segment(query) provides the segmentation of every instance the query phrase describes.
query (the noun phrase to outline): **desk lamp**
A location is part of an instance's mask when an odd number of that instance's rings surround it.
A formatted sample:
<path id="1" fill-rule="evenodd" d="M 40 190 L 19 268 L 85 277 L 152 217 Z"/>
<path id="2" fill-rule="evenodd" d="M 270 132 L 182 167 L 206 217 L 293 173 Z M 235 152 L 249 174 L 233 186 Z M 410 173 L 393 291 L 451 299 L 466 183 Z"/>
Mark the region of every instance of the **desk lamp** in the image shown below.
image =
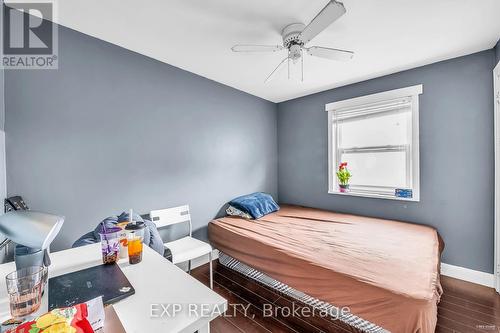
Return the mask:
<path id="1" fill-rule="evenodd" d="M 0 216 L 0 233 L 4 234 L 7 239 L 0 243 L 0 250 L 4 247 L 11 241 L 17 243 L 15 254 L 15 261 L 17 269 L 33 266 L 50 266 L 50 261 L 47 251 L 50 245 L 59 232 L 64 222 L 64 217 L 33 211 L 21 210 L 19 211 L 12 211 Z"/>

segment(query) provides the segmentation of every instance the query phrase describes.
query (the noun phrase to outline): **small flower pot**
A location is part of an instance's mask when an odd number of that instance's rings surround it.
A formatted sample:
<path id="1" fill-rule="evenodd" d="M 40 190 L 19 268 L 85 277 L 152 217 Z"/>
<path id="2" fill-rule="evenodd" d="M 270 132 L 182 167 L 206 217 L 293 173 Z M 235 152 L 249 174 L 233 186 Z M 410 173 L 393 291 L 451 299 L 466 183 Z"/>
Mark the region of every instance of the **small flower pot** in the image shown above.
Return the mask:
<path id="1" fill-rule="evenodd" d="M 347 184 L 345 185 L 339 184 L 339 190 L 341 193 L 345 193 L 349 192 L 349 185 Z"/>

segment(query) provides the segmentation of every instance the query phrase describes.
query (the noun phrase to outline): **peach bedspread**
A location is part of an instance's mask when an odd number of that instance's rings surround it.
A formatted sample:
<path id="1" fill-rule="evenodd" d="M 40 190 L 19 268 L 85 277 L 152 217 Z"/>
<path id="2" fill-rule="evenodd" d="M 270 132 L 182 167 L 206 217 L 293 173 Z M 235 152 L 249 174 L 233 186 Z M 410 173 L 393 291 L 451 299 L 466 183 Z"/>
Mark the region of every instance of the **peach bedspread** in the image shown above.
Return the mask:
<path id="1" fill-rule="evenodd" d="M 209 238 L 216 248 L 242 262 L 298 290 L 339 307 L 348 306 L 353 314 L 372 322 L 392 332 L 434 332 L 437 319 L 437 305 L 442 291 L 439 278 L 440 255 L 444 246 L 436 230 L 431 227 L 387 220 L 350 215 L 296 206 L 282 206 L 281 210 L 257 220 L 247 220 L 236 217 L 226 217 L 214 220 L 209 225 Z"/>

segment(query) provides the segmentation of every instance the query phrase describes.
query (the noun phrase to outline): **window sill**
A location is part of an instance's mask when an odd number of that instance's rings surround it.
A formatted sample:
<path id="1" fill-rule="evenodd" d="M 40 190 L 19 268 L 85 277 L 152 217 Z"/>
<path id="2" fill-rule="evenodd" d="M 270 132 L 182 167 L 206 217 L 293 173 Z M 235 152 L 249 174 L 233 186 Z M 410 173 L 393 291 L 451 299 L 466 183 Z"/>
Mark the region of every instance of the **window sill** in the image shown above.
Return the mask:
<path id="1" fill-rule="evenodd" d="M 347 192 L 342 192 L 334 190 L 329 190 L 328 193 L 331 194 L 346 196 L 363 197 L 365 198 L 382 199 L 401 201 L 418 202 L 420 201 L 418 197 L 414 198 L 405 198 L 392 196 L 388 195 L 378 194 L 370 194 L 357 192 L 353 191 Z"/>

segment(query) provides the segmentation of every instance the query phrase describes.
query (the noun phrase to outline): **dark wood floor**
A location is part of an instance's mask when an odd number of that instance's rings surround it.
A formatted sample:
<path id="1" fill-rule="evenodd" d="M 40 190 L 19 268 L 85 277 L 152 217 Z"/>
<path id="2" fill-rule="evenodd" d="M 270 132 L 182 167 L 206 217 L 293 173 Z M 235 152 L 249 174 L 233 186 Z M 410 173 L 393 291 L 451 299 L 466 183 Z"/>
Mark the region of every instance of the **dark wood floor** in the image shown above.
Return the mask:
<path id="1" fill-rule="evenodd" d="M 271 304 L 277 309 L 287 307 L 292 308 L 292 303 L 288 298 L 233 271 L 228 269 L 214 261 L 214 290 L 228 300 L 229 307 L 224 317 L 220 317 L 212 322 L 211 329 L 212 333 L 251 332 L 294 332 L 298 333 L 307 332 L 356 332 L 356 330 L 346 326 L 339 322 L 328 320 L 319 316 L 308 316 L 305 311 L 306 317 L 282 315 L 279 310 L 274 310 L 264 313 L 264 304 Z M 444 293 L 438 308 L 438 324 L 436 332 L 446 333 L 459 332 L 500 332 L 500 296 L 495 293 L 493 289 L 446 277 L 442 277 L 442 282 Z M 208 286 L 208 264 L 192 270 L 192 275 Z M 276 316 L 267 316 L 271 311 L 278 311 Z M 296 304 L 300 310 L 301 305 Z"/>

